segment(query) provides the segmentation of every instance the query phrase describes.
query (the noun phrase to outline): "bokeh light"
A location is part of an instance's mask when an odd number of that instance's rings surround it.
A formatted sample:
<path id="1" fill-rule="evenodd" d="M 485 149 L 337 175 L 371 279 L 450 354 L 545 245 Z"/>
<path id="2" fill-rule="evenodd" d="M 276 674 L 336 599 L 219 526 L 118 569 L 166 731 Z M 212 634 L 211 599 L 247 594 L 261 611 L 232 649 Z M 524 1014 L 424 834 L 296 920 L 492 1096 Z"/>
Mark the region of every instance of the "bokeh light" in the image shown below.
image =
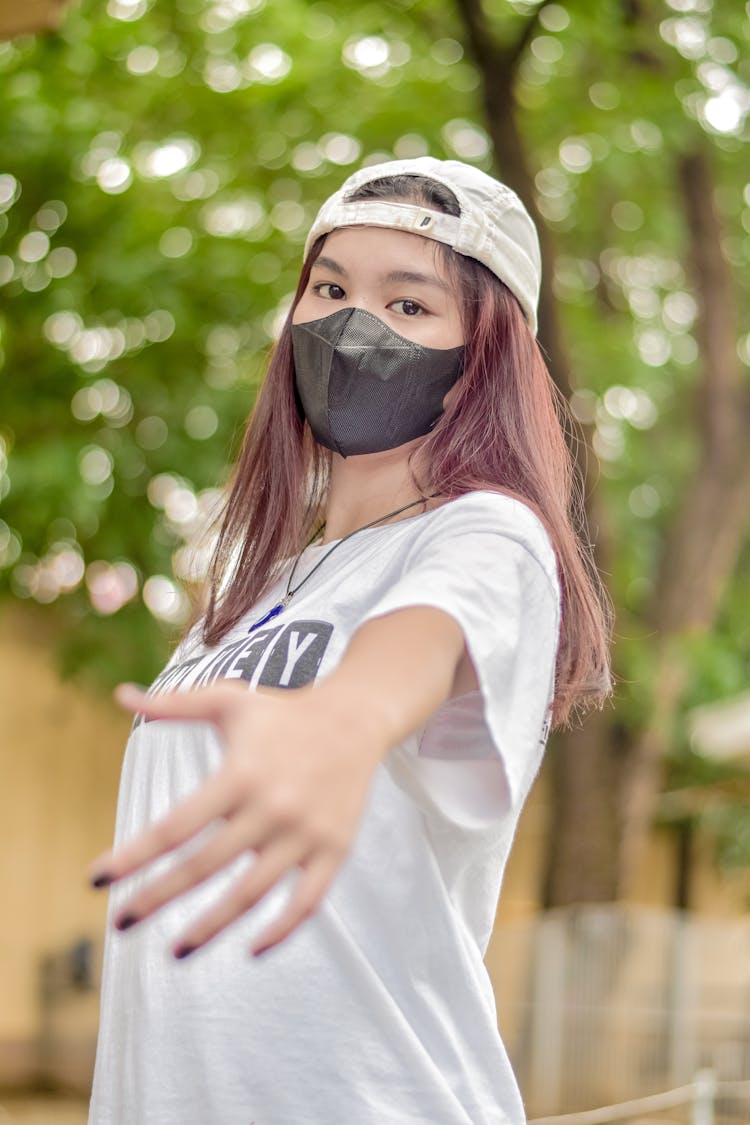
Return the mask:
<path id="1" fill-rule="evenodd" d="M 581 174 L 590 168 L 593 160 L 590 145 L 584 137 L 569 137 L 562 142 L 559 147 L 559 160 L 564 169 L 570 173 Z"/>
<path id="2" fill-rule="evenodd" d="M 647 519 L 652 517 L 661 509 L 661 496 L 655 487 L 648 483 L 642 483 L 631 490 L 628 499 L 628 505 L 633 514 L 639 518 Z"/>
<path id="3" fill-rule="evenodd" d="M 410 47 L 405 41 L 396 39 L 387 39 L 383 36 L 375 35 L 350 37 L 345 43 L 342 50 L 342 60 L 346 66 L 357 71 L 365 78 L 377 81 L 387 77 L 392 68 L 405 65 L 411 57 Z"/>
<path id="4" fill-rule="evenodd" d="M 255 231 L 259 231 L 266 217 L 266 212 L 260 201 L 253 197 L 245 194 L 237 194 L 206 204 L 201 212 L 201 221 L 207 233 L 216 237 L 243 237 Z"/>
<path id="5" fill-rule="evenodd" d="M 125 65 L 128 71 L 134 75 L 143 75 L 155 70 L 159 62 L 159 51 L 154 47 L 148 44 L 144 44 L 132 49 L 127 56 Z"/>
<path id="6" fill-rule="evenodd" d="M 95 445 L 85 447 L 79 456 L 79 468 L 80 474 L 85 483 L 92 485 L 100 485 L 109 480 L 112 475 L 114 464 L 112 456 L 107 450 Z"/>
<path id="7" fill-rule="evenodd" d="M 189 410 L 185 418 L 185 429 L 189 436 L 195 440 L 207 440 L 215 434 L 218 428 L 218 417 L 215 410 L 207 405 L 196 405 Z"/>
<path id="8" fill-rule="evenodd" d="M 361 144 L 357 139 L 347 134 L 337 133 L 327 133 L 320 140 L 320 148 L 327 160 L 336 165 L 345 165 L 350 164 L 357 160 L 361 152 Z"/>
<path id="9" fill-rule="evenodd" d="M 159 144 L 144 142 L 136 146 L 133 152 L 133 158 L 138 174 L 147 179 L 167 178 L 183 172 L 194 164 L 200 156 L 200 146 L 194 138 L 185 136 L 170 139 Z"/>
<path id="10" fill-rule="evenodd" d="M 442 131 L 442 136 L 448 146 L 460 158 L 466 160 L 480 160 L 487 156 L 489 149 L 489 139 L 485 131 L 474 123 L 460 119 L 447 122 Z"/>
<path id="11" fill-rule="evenodd" d="M 407 133 L 397 138 L 393 147 L 394 156 L 399 159 L 408 159 L 423 156 L 429 154 L 429 146 L 427 140 L 419 134 L 413 133 Z"/>
<path id="12" fill-rule="evenodd" d="M 76 419 L 83 422 L 89 422 L 100 416 L 116 427 L 126 425 L 133 417 L 133 406 L 131 397 L 128 391 L 110 379 L 101 379 L 90 385 L 80 388 L 74 395 L 71 401 L 71 412 Z"/>
<path id="13" fill-rule="evenodd" d="M 139 586 L 138 574 L 132 564 L 126 561 L 109 562 L 101 560 L 90 562 L 85 571 L 86 586 L 92 607 L 99 615 L 108 616 L 117 612 L 137 595 Z"/>
<path id="14" fill-rule="evenodd" d="M 200 25 L 202 29 L 210 33 L 219 33 L 232 27 L 241 19 L 259 11 L 264 7 L 265 0 L 218 0 L 210 4 L 201 16 Z"/>
<path id="15" fill-rule="evenodd" d="M 539 12 L 539 22 L 546 30 L 554 32 L 560 32 L 566 29 L 570 24 L 570 13 L 561 5 L 553 2 Z"/>
<path id="16" fill-rule="evenodd" d="M 148 5 L 147 0 L 108 0 L 107 10 L 107 14 L 115 19 L 123 21 L 132 22 L 142 17 L 148 9 Z"/>
<path id="17" fill-rule="evenodd" d="M 244 70 L 245 75 L 252 80 L 268 84 L 278 82 L 285 78 L 292 68 L 292 60 L 288 54 L 275 44 L 267 43 L 261 43 L 254 47 L 247 58 Z"/>
<path id="18" fill-rule="evenodd" d="M 51 604 L 62 594 L 70 593 L 78 587 L 84 576 L 85 566 L 81 550 L 78 544 L 73 539 L 54 542 L 43 557 L 37 558 L 30 555 L 23 556 L 11 575 L 14 592 L 20 597 L 33 599 L 42 604 Z M 0 553 L 2 550 L 2 527 L 0 527 Z M 11 538 L 19 545 L 19 539 L 11 534 Z M 19 555 L 14 551 L 15 558 Z"/>
<path id="19" fill-rule="evenodd" d="M 19 197 L 21 190 L 19 182 L 14 176 L 9 173 L 0 174 L 0 213 L 6 211 Z"/>
<path id="20" fill-rule="evenodd" d="M 109 194 L 119 194 L 125 191 L 133 181 L 133 176 L 130 164 L 120 156 L 105 158 L 99 166 L 96 173 L 96 181 L 101 190 Z"/>
<path id="21" fill-rule="evenodd" d="M 18 249 L 18 255 L 21 260 L 28 263 L 41 261 L 48 254 L 50 247 L 50 240 L 47 234 L 41 231 L 32 231 L 27 234 L 21 239 Z"/>
<path id="22" fill-rule="evenodd" d="M 168 426 L 160 416 L 146 416 L 138 423 L 135 433 L 136 440 L 141 447 L 146 450 L 154 450 L 163 446 L 168 437 Z"/>
<path id="23" fill-rule="evenodd" d="M 193 247 L 194 239 L 192 232 L 187 227 L 171 227 L 163 233 L 159 241 L 159 249 L 162 255 L 168 258 L 178 258 L 187 255 Z"/>
<path id="24" fill-rule="evenodd" d="M 648 429 L 654 425 L 658 416 L 658 412 L 650 395 L 644 389 L 627 387 L 619 385 L 613 385 L 605 391 L 602 401 L 605 409 L 611 417 L 620 420 L 625 420 L 638 429 Z"/>
<path id="25" fill-rule="evenodd" d="M 0 434 L 0 500 L 4 499 L 9 493 L 11 486 L 10 476 L 8 470 L 8 448 L 6 442 Z"/>
<path id="26" fill-rule="evenodd" d="M 442 38 L 433 42 L 430 47 L 430 55 L 437 63 L 444 67 L 452 66 L 460 61 L 464 55 L 464 50 L 462 44 L 456 40 L 451 38 Z"/>
<path id="27" fill-rule="evenodd" d="M 0 567 L 7 568 L 13 565 L 17 560 L 20 555 L 22 547 L 21 539 L 17 532 L 0 518 Z"/>
<path id="28" fill-rule="evenodd" d="M 189 602 L 183 589 L 169 577 L 162 575 L 155 575 L 148 578 L 144 584 L 142 594 L 144 603 L 153 616 L 160 620 L 172 624 L 181 624 L 186 620 L 189 609 Z"/>

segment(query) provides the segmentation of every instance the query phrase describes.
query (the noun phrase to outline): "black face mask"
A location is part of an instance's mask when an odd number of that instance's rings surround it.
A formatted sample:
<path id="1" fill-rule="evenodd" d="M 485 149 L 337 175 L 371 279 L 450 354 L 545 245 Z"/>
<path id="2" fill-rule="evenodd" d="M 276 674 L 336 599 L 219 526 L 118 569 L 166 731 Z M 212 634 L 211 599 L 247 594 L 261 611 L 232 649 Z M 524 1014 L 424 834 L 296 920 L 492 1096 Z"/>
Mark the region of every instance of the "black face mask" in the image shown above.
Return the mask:
<path id="1" fill-rule="evenodd" d="M 317 442 L 345 456 L 389 450 L 428 433 L 443 411 L 443 398 L 462 373 L 464 346 L 447 349 L 426 348 L 401 336 L 373 314 L 357 308 L 344 308 L 324 318 L 291 326 L 296 385 L 306 417 Z"/>

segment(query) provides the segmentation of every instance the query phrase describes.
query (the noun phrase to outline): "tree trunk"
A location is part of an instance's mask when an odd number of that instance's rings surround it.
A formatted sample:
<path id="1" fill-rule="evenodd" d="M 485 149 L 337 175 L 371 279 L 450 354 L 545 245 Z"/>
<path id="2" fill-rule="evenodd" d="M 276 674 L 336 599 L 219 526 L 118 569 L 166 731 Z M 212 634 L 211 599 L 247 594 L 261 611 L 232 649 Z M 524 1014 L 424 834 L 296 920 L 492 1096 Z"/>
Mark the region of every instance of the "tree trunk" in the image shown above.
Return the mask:
<path id="1" fill-rule="evenodd" d="M 611 709 L 590 714 L 582 728 L 558 733 L 551 741 L 546 767 L 552 795 L 548 833 L 549 841 L 543 878 L 542 905 L 546 908 L 574 903 L 606 902 L 616 898 L 618 865 L 617 766 L 616 756 L 610 752 L 613 735 L 613 717 Z"/>

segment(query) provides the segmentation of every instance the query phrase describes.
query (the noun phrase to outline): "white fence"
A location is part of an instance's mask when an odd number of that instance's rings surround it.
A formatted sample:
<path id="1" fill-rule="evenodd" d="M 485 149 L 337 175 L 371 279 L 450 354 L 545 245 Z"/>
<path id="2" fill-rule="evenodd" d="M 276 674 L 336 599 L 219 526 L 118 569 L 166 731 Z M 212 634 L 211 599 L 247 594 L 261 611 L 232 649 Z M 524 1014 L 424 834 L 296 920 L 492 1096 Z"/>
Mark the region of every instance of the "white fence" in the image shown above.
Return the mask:
<path id="1" fill-rule="evenodd" d="M 699 1072 L 709 1070 L 717 1083 L 713 1109 L 715 1125 L 748 1125 L 750 1121 L 750 919 L 706 920 L 675 912 L 610 905 L 556 910 L 531 920 L 501 927 L 493 938 L 491 969 L 499 1001 L 499 1024 L 520 1081 L 530 1118 L 577 1113 L 690 1087 Z M 629 1117 L 601 1118 L 614 1121 L 687 1123 L 692 1120 L 687 1098 L 685 1110 L 635 1112 Z"/>
<path id="2" fill-rule="evenodd" d="M 618 1122 L 630 1122 L 634 1125 L 644 1125 L 649 1122 L 665 1121 L 665 1117 L 655 1115 L 684 1108 L 689 1111 L 689 1118 L 679 1117 L 680 1121 L 689 1120 L 690 1125 L 716 1125 L 718 1105 L 723 1097 L 747 1098 L 750 1105 L 750 1082 L 718 1083 L 714 1071 L 704 1070 L 698 1073 L 690 1085 L 617 1104 L 571 1114 L 532 1119 L 528 1125 L 613 1125 Z M 669 1121 L 678 1121 L 671 1112 Z"/>

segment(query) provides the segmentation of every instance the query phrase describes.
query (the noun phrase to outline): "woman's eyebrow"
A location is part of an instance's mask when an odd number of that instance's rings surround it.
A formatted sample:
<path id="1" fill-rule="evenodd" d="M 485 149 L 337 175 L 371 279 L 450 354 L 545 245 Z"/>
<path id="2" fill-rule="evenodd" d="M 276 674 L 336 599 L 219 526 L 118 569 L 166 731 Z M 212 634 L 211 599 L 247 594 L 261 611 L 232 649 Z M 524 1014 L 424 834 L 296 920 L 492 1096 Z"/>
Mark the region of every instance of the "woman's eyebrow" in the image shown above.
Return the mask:
<path id="1" fill-rule="evenodd" d="M 433 274 L 426 274 L 410 270 L 393 270 L 385 274 L 382 279 L 386 284 L 399 283 L 422 284 L 430 285 L 445 291 L 449 291 L 449 286 Z M 324 255 L 320 255 L 313 264 L 313 270 L 317 267 L 328 270 L 342 277 L 348 277 L 348 271 L 334 259 Z"/>
<path id="2" fill-rule="evenodd" d="M 320 254 L 313 264 L 312 268 L 320 267 L 326 269 L 343 277 L 348 276 L 346 269 L 332 258 Z"/>
<path id="3" fill-rule="evenodd" d="M 385 276 L 384 280 L 389 283 L 404 283 L 427 284 L 447 291 L 450 287 L 435 275 L 422 273 L 406 270 L 396 270 L 390 272 Z"/>

